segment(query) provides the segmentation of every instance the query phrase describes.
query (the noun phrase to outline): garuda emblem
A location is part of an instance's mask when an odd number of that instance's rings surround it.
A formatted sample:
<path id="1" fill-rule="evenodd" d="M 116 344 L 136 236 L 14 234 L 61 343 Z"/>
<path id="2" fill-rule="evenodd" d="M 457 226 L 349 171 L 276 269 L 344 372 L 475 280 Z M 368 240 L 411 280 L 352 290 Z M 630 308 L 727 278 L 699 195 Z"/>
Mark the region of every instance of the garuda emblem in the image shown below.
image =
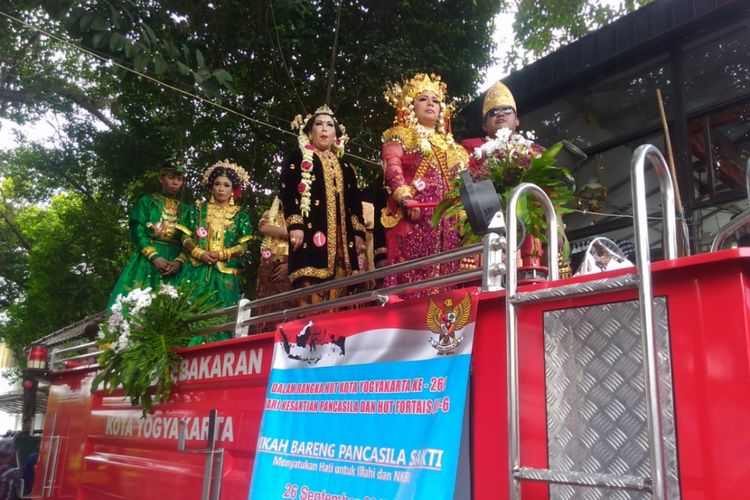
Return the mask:
<path id="1" fill-rule="evenodd" d="M 454 349 L 460 345 L 464 338 L 462 330 L 469 320 L 471 311 L 471 299 L 468 293 L 456 306 L 451 298 L 443 301 L 443 310 L 431 298 L 429 302 L 426 320 L 427 325 L 432 332 L 437 335 L 437 339 L 432 338 L 428 341 L 442 355 L 452 354 Z"/>

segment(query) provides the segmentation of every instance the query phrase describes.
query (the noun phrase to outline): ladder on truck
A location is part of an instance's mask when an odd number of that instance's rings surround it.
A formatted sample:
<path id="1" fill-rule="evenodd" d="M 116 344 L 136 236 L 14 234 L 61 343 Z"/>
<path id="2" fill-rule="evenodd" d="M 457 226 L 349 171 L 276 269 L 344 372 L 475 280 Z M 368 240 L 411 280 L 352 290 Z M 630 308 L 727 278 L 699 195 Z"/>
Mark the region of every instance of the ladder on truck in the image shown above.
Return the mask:
<path id="1" fill-rule="evenodd" d="M 654 499 L 663 500 L 667 498 L 666 466 L 662 422 L 662 409 L 659 391 L 658 354 L 654 326 L 654 310 L 650 263 L 644 166 L 647 159 L 655 170 L 659 178 L 664 226 L 664 245 L 665 260 L 677 258 L 675 202 L 673 184 L 663 156 L 654 145 L 642 145 L 634 153 L 631 163 L 632 186 L 637 272 L 609 278 L 550 287 L 528 292 L 518 291 L 516 263 L 517 253 L 517 204 L 521 196 L 528 193 L 536 198 L 544 207 L 547 225 L 549 281 L 558 280 L 557 248 L 557 221 L 553 206 L 545 192 L 537 186 L 527 183 L 519 185 L 513 192 L 508 204 L 506 268 L 506 323 L 509 485 L 509 499 L 514 500 L 521 498 L 521 483 L 529 481 L 566 486 L 635 491 Z M 578 296 L 606 293 L 627 288 L 637 288 L 640 317 L 640 343 L 642 351 L 648 455 L 650 470 L 648 475 L 618 474 L 587 471 L 526 467 L 521 464 L 519 387 L 518 312 L 526 305 Z M 549 456 L 551 436 L 547 435 L 547 455 Z M 671 491 L 668 498 L 675 498 L 675 492 Z"/>

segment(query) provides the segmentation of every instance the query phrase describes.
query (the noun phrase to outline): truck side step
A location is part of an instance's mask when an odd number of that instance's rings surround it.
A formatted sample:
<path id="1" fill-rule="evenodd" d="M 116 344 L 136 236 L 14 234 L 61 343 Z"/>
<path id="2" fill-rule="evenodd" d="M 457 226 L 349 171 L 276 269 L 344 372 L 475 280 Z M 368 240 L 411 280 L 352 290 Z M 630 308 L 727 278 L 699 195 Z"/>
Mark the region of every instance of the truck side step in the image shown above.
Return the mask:
<path id="1" fill-rule="evenodd" d="M 643 491 L 651 492 L 651 478 L 628 475 L 621 475 L 598 473 L 591 473 L 519 467 L 513 470 L 513 475 L 516 480 L 529 481 L 576 486 L 582 486 Z"/>
<path id="2" fill-rule="evenodd" d="M 635 288 L 639 286 L 639 280 L 637 275 L 630 274 L 611 278 L 607 278 L 591 281 L 584 283 L 577 283 L 542 289 L 529 292 L 519 292 L 511 296 L 510 300 L 513 304 L 517 304 L 533 302 L 542 302 L 571 297 L 577 297 L 614 291 L 622 289 Z"/>

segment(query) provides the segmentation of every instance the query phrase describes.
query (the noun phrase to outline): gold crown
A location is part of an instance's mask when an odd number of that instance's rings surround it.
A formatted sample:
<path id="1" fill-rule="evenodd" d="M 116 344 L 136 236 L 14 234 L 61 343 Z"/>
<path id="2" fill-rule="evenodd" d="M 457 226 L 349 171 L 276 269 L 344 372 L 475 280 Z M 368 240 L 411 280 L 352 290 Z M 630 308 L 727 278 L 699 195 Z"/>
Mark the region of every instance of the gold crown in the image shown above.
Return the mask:
<path id="1" fill-rule="evenodd" d="M 328 105 L 324 104 L 316 109 L 312 116 L 315 116 L 321 114 L 326 114 L 332 116 L 334 116 L 334 112 L 330 109 Z"/>
<path id="2" fill-rule="evenodd" d="M 417 96 L 424 92 L 429 91 L 436 95 L 440 101 L 444 101 L 447 93 L 447 85 L 442 81 L 440 76 L 433 74 L 428 75 L 423 73 L 417 73 L 413 78 L 403 83 L 403 85 L 396 83 L 391 83 L 386 86 L 385 99 L 398 111 L 403 111 L 403 108 L 409 106 Z"/>
<path id="3" fill-rule="evenodd" d="M 486 92 L 483 104 L 483 119 L 491 109 L 497 107 L 512 107 L 517 114 L 516 102 L 509 88 L 501 82 L 497 82 Z"/>
<path id="4" fill-rule="evenodd" d="M 317 115 L 324 114 L 331 116 L 335 121 L 335 116 L 333 112 L 328 105 L 324 104 L 317 108 L 312 114 L 308 114 L 303 118 L 301 114 L 296 115 L 290 125 L 292 130 L 299 129 L 300 131 L 303 129 L 310 119 Z"/>
<path id="5" fill-rule="evenodd" d="M 334 114 L 328 105 L 324 104 L 316 109 L 314 113 L 306 115 L 304 118 L 300 115 L 296 115 L 291 123 L 292 130 L 299 130 L 298 138 L 301 149 L 304 155 L 305 146 L 309 143 L 309 139 L 303 130 L 310 120 L 315 116 L 322 114 L 329 115 L 337 125 L 341 135 L 337 137 L 333 145 L 333 148 L 338 157 L 343 157 L 345 150 L 345 146 L 349 140 L 349 136 L 347 135 L 345 126 L 336 119 Z"/>
<path id="6" fill-rule="evenodd" d="M 229 162 L 226 158 L 225 160 L 217 162 L 206 169 L 201 182 L 204 186 L 208 184 L 208 181 L 211 175 L 216 168 L 225 168 L 234 171 L 238 179 L 243 187 L 249 183 L 249 175 L 245 169 L 237 164 Z"/>

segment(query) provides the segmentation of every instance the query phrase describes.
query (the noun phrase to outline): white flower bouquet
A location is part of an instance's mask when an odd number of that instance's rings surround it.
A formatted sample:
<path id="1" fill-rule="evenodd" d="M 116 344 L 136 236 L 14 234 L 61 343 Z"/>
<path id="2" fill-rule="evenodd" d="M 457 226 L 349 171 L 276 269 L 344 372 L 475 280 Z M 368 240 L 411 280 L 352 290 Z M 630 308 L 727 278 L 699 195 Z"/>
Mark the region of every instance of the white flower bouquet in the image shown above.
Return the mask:
<path id="1" fill-rule="evenodd" d="M 533 131 L 518 133 L 503 128 L 498 131 L 495 137 L 474 150 L 473 154 L 477 160 L 477 168 L 471 171 L 473 181 L 489 179 L 504 202 L 508 200 L 513 189 L 521 183 L 528 182 L 536 184 L 548 194 L 558 214 L 571 212 L 563 206 L 573 199 L 574 181 L 567 169 L 556 165 L 556 157 L 563 145 L 561 141 L 546 150 L 534 142 L 536 137 Z M 432 219 L 434 226 L 444 217 L 456 217 L 464 241 L 468 243 L 479 241 L 468 223 L 460 196 L 461 179 L 457 178 L 441 203 L 437 206 Z M 519 216 L 531 234 L 544 240 L 543 230 L 545 226 L 542 207 L 534 200 L 523 198 L 520 204 Z"/>
<path id="2" fill-rule="evenodd" d="M 149 288 L 132 290 L 126 296 L 120 295 L 112 306 L 110 314 L 100 328 L 97 342 L 103 351 L 99 359 L 100 369 L 92 384 L 92 392 L 101 387 L 111 393 L 121 388 L 133 405 L 140 405 L 144 413 L 150 412 L 154 402 L 166 402 L 169 398 L 181 357 L 173 349 L 186 346 L 196 329 L 206 326 L 206 322 L 192 323 L 190 318 L 213 309 L 216 304 L 212 296 L 193 297 L 190 291 L 165 284 L 157 292 Z"/>

